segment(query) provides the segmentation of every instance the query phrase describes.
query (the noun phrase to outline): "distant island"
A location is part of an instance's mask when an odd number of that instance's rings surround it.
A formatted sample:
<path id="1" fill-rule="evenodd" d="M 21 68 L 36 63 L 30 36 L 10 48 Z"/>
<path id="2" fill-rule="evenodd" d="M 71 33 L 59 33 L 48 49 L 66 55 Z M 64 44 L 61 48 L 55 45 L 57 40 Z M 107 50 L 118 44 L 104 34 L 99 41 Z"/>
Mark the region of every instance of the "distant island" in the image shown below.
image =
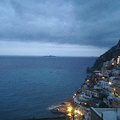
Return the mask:
<path id="1" fill-rule="evenodd" d="M 78 89 L 71 99 L 71 100 L 64 102 L 63 102 L 59 105 L 54 106 L 49 109 L 52 112 L 56 114 L 61 114 L 60 117 L 54 118 L 42 118 L 39 120 L 55 120 L 53 119 L 60 120 L 120 120 L 120 39 L 118 43 L 118 44 L 99 57 L 98 58 L 95 62 L 92 68 L 87 68 L 87 72 L 89 72 L 91 73 L 86 76 L 85 80 L 81 86 L 82 87 Z M 50 55 L 48 56 L 42 56 L 45 57 L 56 57 L 51 55 Z M 33 119 L 26 119 L 29 120 L 33 120 Z M 38 120 L 39 119 L 35 119 L 34 120 Z"/>
<path id="2" fill-rule="evenodd" d="M 49 55 L 47 56 L 42 56 L 45 57 L 57 57 L 53 55 Z"/>

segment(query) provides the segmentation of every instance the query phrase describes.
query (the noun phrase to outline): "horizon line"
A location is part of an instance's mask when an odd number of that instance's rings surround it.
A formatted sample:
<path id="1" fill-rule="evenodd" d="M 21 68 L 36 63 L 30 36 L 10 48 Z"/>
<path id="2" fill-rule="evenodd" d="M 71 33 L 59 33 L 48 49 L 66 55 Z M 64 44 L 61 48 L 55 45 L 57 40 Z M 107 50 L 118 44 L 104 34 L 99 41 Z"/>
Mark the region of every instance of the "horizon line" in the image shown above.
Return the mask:
<path id="1" fill-rule="evenodd" d="M 100 57 L 98 56 L 67 56 L 63 55 L 65 56 L 55 55 L 0 55 L 0 56 L 4 56 L 17 57 L 54 57 L 52 58 L 57 57 Z"/>

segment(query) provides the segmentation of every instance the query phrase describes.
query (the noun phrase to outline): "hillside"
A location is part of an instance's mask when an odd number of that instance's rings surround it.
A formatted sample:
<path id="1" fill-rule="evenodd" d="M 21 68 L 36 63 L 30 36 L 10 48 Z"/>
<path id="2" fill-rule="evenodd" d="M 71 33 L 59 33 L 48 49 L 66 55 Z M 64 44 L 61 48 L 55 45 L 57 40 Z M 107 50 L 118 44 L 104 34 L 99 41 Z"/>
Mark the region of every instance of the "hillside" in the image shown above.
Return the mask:
<path id="1" fill-rule="evenodd" d="M 111 60 L 113 58 L 117 58 L 117 56 L 120 56 L 120 39 L 118 43 L 118 44 L 114 46 L 105 53 L 99 57 L 98 58 L 95 62 L 93 66 L 94 67 L 88 68 L 87 67 L 87 72 L 89 72 L 95 70 L 100 70 L 104 62 Z"/>

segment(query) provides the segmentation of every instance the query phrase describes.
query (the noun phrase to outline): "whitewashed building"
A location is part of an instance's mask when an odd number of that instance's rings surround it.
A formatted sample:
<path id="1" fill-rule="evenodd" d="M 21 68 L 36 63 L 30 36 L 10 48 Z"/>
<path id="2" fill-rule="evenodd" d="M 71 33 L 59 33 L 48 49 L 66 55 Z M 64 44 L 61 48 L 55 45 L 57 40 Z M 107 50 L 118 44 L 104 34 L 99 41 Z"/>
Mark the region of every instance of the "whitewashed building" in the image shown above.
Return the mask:
<path id="1" fill-rule="evenodd" d="M 118 56 L 117 60 L 117 64 L 120 64 L 120 56 Z"/>
<path id="2" fill-rule="evenodd" d="M 84 98 L 88 98 L 88 99 L 93 97 L 93 96 L 98 98 L 99 97 L 99 93 L 95 90 L 91 89 L 87 89 L 85 90 L 84 90 L 83 94 Z"/>
<path id="3" fill-rule="evenodd" d="M 97 83 L 98 84 L 94 86 L 94 89 L 98 89 L 109 88 L 111 86 L 107 83 L 109 82 L 102 81 L 100 81 Z"/>

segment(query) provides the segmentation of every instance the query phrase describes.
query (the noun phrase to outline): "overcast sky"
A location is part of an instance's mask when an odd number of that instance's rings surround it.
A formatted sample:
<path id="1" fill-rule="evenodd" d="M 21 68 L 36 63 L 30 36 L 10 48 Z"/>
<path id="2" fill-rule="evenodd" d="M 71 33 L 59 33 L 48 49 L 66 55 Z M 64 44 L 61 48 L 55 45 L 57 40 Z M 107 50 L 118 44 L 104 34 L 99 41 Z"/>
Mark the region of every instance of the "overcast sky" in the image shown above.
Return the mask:
<path id="1" fill-rule="evenodd" d="M 45 55 L 68 56 L 98 56 L 102 54 L 111 47 L 117 44 L 117 43 L 120 38 L 120 0 L 0 0 L 0 55 Z"/>

